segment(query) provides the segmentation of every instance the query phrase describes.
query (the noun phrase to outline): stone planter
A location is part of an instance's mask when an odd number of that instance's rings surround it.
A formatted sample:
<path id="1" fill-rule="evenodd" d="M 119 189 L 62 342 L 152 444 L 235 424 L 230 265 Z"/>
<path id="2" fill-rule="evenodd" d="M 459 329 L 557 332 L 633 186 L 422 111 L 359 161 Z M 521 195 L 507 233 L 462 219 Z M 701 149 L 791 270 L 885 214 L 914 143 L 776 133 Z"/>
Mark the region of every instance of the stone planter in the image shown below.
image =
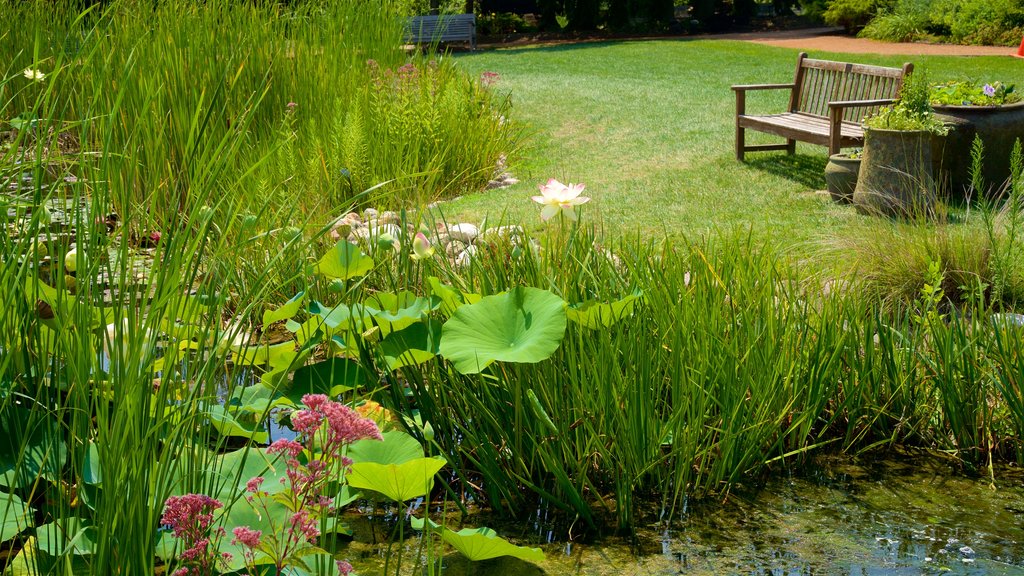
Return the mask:
<path id="1" fill-rule="evenodd" d="M 932 174 L 932 134 L 927 131 L 904 131 L 866 128 L 864 147 L 859 175 L 852 200 L 860 212 L 871 214 L 911 217 L 929 216 L 934 213 L 936 205 L 934 180 Z"/>
<path id="2" fill-rule="evenodd" d="M 829 161 L 825 168 L 825 178 L 828 190 L 833 200 L 838 203 L 848 203 L 852 202 L 861 164 L 861 157 L 851 158 L 843 154 L 830 155 Z"/>
<path id="3" fill-rule="evenodd" d="M 1024 102 L 1000 106 L 934 106 L 935 114 L 951 127 L 941 156 L 939 178 L 944 190 L 948 190 L 952 198 L 964 198 L 970 189 L 971 148 L 976 134 L 984 144 L 983 167 L 982 171 L 986 192 L 999 192 L 1010 175 L 1010 156 L 1016 139 L 1021 139 L 1024 145 Z"/>

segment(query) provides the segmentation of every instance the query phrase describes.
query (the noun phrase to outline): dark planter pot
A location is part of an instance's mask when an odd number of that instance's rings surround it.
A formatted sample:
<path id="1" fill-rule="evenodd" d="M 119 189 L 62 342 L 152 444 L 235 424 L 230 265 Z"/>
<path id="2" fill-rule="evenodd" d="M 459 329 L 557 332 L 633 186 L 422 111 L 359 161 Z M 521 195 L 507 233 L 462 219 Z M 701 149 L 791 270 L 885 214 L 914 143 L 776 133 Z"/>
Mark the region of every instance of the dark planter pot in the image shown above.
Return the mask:
<path id="1" fill-rule="evenodd" d="M 841 154 L 831 155 L 825 169 L 825 178 L 828 190 L 833 200 L 839 203 L 852 203 L 861 163 L 861 158 L 850 158 Z"/>
<path id="2" fill-rule="evenodd" d="M 1024 102 L 1001 106 L 934 106 L 936 116 L 951 126 L 941 157 L 940 182 L 953 198 L 964 198 L 971 188 L 971 149 L 976 134 L 984 144 L 984 151 L 982 172 L 986 191 L 999 192 L 1010 176 L 1010 158 L 1014 143 L 1019 138 L 1024 144 Z"/>
<path id="3" fill-rule="evenodd" d="M 934 214 L 936 205 L 932 158 L 932 134 L 927 131 L 909 131 L 874 129 L 865 129 L 865 140 L 859 175 L 853 197 L 854 203 L 862 213 L 909 217 L 929 216 Z"/>

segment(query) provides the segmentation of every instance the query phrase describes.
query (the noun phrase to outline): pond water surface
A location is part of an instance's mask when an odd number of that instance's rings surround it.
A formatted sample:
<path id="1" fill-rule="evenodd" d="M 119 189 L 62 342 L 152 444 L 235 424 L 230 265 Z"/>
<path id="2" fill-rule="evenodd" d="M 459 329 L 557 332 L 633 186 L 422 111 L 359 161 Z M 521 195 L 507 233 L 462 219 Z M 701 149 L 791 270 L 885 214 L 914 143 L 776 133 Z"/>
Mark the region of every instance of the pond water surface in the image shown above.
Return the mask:
<path id="1" fill-rule="evenodd" d="M 466 526 L 489 525 L 518 543 L 542 546 L 547 559 L 538 565 L 508 558 L 472 563 L 453 551 L 441 560 L 442 573 L 454 575 L 532 576 L 541 574 L 618 575 L 731 574 L 786 575 L 842 574 L 861 575 L 959 574 L 970 575 L 1024 575 L 1024 474 L 1018 467 L 996 470 L 994 485 L 990 476 L 970 478 L 957 474 L 949 465 L 933 460 L 902 460 L 859 464 L 846 459 L 826 459 L 816 462 L 807 476 L 774 476 L 757 493 L 732 494 L 727 501 L 691 506 L 674 524 L 639 528 L 636 539 L 603 538 L 592 542 L 548 542 L 552 527 L 535 518 L 527 528 L 471 518 Z M 382 575 L 385 551 L 367 542 L 366 527 L 355 526 L 356 534 L 347 551 L 361 576 Z M 393 547 L 411 556 L 420 546 L 415 537 Z M 401 571 L 428 575 L 424 567 Z M 394 574 L 394 554 L 389 573 Z M 405 559 L 406 567 L 416 563 Z"/>

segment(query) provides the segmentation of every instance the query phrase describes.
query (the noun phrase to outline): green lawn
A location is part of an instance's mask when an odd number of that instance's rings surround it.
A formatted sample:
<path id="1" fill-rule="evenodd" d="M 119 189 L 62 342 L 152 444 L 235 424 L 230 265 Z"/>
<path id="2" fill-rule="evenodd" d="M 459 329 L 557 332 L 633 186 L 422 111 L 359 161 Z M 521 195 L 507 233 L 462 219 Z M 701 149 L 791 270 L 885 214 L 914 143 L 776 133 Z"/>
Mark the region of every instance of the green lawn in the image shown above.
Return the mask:
<path id="1" fill-rule="evenodd" d="M 452 203 L 451 210 L 460 217 L 474 219 L 506 213 L 530 221 L 536 211 L 527 198 L 548 178 L 587 183 L 588 215 L 598 214 L 607 230 L 629 233 L 638 229 L 653 235 L 690 235 L 748 227 L 781 240 L 804 241 L 815 238 L 821 231 L 835 232 L 865 225 L 867 219 L 848 206 L 838 206 L 814 191 L 824 189 L 825 148 L 800 144 L 794 157 L 777 152 L 748 154 L 748 164 L 737 163 L 733 155 L 734 98 L 730 84 L 791 81 L 798 51 L 735 41 L 707 40 L 598 43 L 495 50 L 457 56 L 459 64 L 474 74 L 492 70 L 502 75 L 496 89 L 509 92 L 515 119 L 528 125 L 531 147 L 524 160 L 512 168 L 521 183 L 511 188 L 467 196 Z M 1010 57 L 917 57 L 813 53 L 814 57 L 896 66 L 909 59 L 933 80 L 964 77 L 1020 81 L 1020 62 Z M 748 98 L 748 109 L 755 113 L 781 110 L 788 95 L 761 93 Z"/>

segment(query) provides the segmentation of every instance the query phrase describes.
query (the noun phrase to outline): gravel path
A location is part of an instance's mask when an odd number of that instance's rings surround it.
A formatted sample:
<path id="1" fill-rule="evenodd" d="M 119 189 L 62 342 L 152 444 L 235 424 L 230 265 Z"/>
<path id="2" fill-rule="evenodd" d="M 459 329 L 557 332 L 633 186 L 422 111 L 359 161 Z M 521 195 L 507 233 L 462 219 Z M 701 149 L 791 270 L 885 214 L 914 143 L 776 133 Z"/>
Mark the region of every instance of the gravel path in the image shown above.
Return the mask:
<path id="1" fill-rule="evenodd" d="M 839 30 L 834 28 L 817 28 L 811 29 L 775 32 L 761 32 L 728 34 L 713 36 L 717 38 L 740 40 L 769 45 L 808 50 L 853 53 L 914 55 L 981 56 L 1011 56 L 1017 53 L 1016 48 L 985 46 L 967 46 L 944 44 L 914 43 L 890 43 L 841 35 Z"/>

